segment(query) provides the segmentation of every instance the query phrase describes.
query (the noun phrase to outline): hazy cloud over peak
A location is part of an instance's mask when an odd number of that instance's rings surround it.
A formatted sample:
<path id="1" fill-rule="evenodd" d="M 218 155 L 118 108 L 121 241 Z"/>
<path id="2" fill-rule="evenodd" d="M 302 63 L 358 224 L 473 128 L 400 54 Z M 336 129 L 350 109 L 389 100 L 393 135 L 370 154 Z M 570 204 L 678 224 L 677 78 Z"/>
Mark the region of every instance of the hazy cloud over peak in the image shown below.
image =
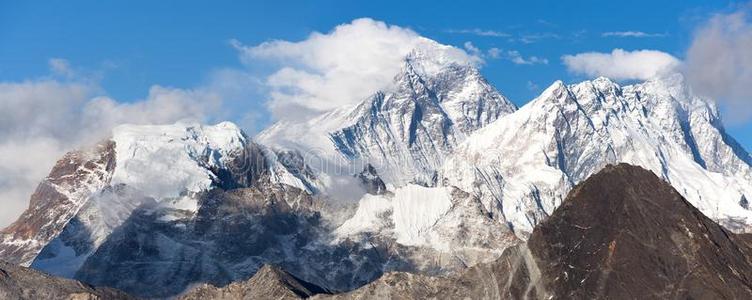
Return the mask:
<path id="1" fill-rule="evenodd" d="M 221 99 L 211 91 L 201 89 L 189 90 L 152 86 L 145 99 L 128 102 L 119 102 L 102 94 L 102 89 L 90 78 L 80 78 L 68 61 L 61 59 L 50 59 L 50 74 L 39 79 L 16 82 L 0 82 L 0 159 L 0 197 L 4 206 L 0 213 L 0 227 L 10 224 L 27 207 L 29 198 L 34 189 L 49 172 L 54 164 L 65 152 L 91 145 L 108 136 L 113 127 L 123 123 L 150 124 L 171 123 L 184 119 L 207 121 L 209 116 L 219 113 Z"/>
<path id="2" fill-rule="evenodd" d="M 345 105 L 354 104 L 375 92 L 388 86 L 403 64 L 408 53 L 417 48 L 430 48 L 432 58 L 438 57 L 463 63 L 477 63 L 481 59 L 458 48 L 442 45 L 421 36 L 413 30 L 366 18 L 362 18 L 336 27 L 328 33 L 313 32 L 304 40 L 296 42 L 278 40 L 267 42 L 254 46 L 246 46 L 237 41 L 231 42 L 241 53 L 241 60 L 250 65 L 259 61 L 275 62 L 279 66 L 277 70 L 266 78 L 266 85 L 270 89 L 268 105 L 272 113 L 278 118 L 304 118 Z"/>
<path id="3" fill-rule="evenodd" d="M 752 27 L 749 16 L 749 7 L 747 9 L 730 14 L 720 14 L 713 17 L 696 31 L 686 58 L 686 71 L 688 80 L 696 92 L 714 98 L 728 106 L 727 118 L 734 122 L 749 120 L 752 116 L 752 72 Z"/>
<path id="4" fill-rule="evenodd" d="M 566 55 L 561 58 L 569 71 L 576 74 L 582 74 L 592 77 L 603 76 L 618 80 L 646 80 L 662 74 L 668 72 L 674 71 L 681 64 L 680 60 L 667 53 L 655 50 L 644 50 L 626 51 L 622 49 L 614 49 L 611 53 L 589 52 L 572 55 Z"/>

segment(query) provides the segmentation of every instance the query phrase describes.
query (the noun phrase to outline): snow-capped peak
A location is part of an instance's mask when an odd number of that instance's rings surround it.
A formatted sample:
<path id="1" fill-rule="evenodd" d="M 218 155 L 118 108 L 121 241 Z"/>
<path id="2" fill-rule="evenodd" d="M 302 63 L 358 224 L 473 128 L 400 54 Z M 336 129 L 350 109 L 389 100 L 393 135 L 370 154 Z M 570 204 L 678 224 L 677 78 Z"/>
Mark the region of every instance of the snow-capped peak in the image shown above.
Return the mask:
<path id="1" fill-rule="evenodd" d="M 469 54 L 464 51 L 452 46 L 444 45 L 429 39 L 421 38 L 421 41 L 417 43 L 416 47 L 406 55 L 405 62 L 409 64 L 416 70 L 418 74 L 424 77 L 432 77 L 439 73 L 448 66 L 455 65 L 477 66 L 482 62 L 481 58 Z"/>
<path id="2" fill-rule="evenodd" d="M 444 175 L 450 183 L 477 194 L 484 199 L 489 211 L 495 212 L 521 232 L 527 232 L 560 204 L 569 189 L 609 163 L 624 162 L 641 166 L 659 174 L 706 214 L 731 227 L 749 228 L 752 223 L 752 213 L 738 205 L 740 199 L 752 194 L 752 174 L 748 160 L 749 155 L 726 134 L 713 104 L 692 94 L 680 76 L 669 76 L 623 87 L 605 77 L 570 85 L 558 81 L 545 90 L 540 96 L 515 112 L 476 132 L 460 145 L 444 168 Z"/>
<path id="3" fill-rule="evenodd" d="M 261 143 L 276 148 L 296 150 L 305 153 L 315 153 L 316 161 L 324 161 L 330 166 L 338 160 L 337 166 L 343 166 L 353 174 L 336 174 L 341 175 L 352 175 L 362 171 L 363 162 L 372 164 L 387 184 L 402 186 L 411 182 L 427 185 L 434 184 L 436 171 L 452 148 L 470 133 L 491 123 L 499 118 L 516 110 L 515 106 L 485 80 L 475 66 L 475 58 L 458 49 L 427 40 L 408 55 L 400 72 L 395 74 L 392 86 L 388 89 L 378 91 L 355 106 L 343 108 L 323 115 L 301 124 L 286 122 L 276 124 L 259 134 L 256 139 Z M 320 171 L 327 166 L 311 166 Z M 346 167 L 354 162 L 357 167 Z"/>
<path id="4" fill-rule="evenodd" d="M 116 166 L 112 179 L 112 184 L 125 184 L 155 198 L 176 197 L 185 192 L 197 192 L 208 189 L 217 178 L 211 171 L 212 168 L 220 169 L 224 168 L 232 154 L 242 151 L 248 142 L 245 134 L 232 122 L 223 122 L 213 126 L 201 125 L 197 123 L 179 122 L 171 125 L 120 125 L 113 130 L 113 140 L 116 146 Z"/>

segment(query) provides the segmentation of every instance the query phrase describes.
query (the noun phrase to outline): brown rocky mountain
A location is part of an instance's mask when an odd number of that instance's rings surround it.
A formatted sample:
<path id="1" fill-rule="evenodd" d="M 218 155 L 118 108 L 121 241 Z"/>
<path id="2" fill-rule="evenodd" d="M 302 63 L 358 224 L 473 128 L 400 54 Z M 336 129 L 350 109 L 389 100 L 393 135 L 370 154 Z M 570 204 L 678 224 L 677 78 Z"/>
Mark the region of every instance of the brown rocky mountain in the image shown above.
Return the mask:
<path id="1" fill-rule="evenodd" d="M 622 164 L 608 167 L 577 187 L 569 194 L 568 199 L 548 220 L 536 228 L 527 245 L 535 257 L 549 292 L 558 297 L 588 299 L 597 298 L 668 299 L 752 299 L 752 252 L 745 235 L 735 235 L 705 216 L 682 197 L 677 191 L 650 172 L 638 167 Z"/>
<path id="2" fill-rule="evenodd" d="M 123 299 L 135 299 L 120 291 L 108 288 L 98 288 L 73 280 L 56 277 L 31 269 L 0 261 L 0 299 L 6 299 L 10 300 L 21 299 L 37 300 L 38 299 L 67 299 L 71 300 L 80 299 L 110 299 L 114 300 Z"/>
<path id="3" fill-rule="evenodd" d="M 225 287 L 220 288 L 207 284 L 197 287 L 181 297 L 182 300 L 224 299 L 228 300 L 247 299 L 296 299 L 307 298 L 317 294 L 325 294 L 327 291 L 297 278 L 277 267 L 264 265 L 249 281 L 233 283 Z"/>

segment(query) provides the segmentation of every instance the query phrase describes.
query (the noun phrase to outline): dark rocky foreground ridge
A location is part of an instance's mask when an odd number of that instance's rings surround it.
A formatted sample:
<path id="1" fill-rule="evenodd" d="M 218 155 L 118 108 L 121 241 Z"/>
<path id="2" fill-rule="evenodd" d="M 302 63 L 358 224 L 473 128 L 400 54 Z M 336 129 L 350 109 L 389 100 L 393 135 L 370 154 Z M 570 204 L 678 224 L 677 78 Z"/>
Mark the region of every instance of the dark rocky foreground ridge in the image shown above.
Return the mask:
<path id="1" fill-rule="evenodd" d="M 700 299 L 752 299 L 752 249 L 747 235 L 735 235 L 705 216 L 682 197 L 676 190 L 649 171 L 625 164 L 607 167 L 571 191 L 566 202 L 546 221 L 535 230 L 527 245 L 535 257 L 548 293 L 563 298 Z"/>
<path id="2" fill-rule="evenodd" d="M 317 294 L 328 294 L 328 291 L 310 283 L 304 281 L 288 273 L 277 267 L 265 265 L 248 281 L 233 283 L 223 288 L 219 288 L 206 284 L 195 288 L 180 298 L 182 300 L 223 299 L 229 300 L 236 299 L 294 299 L 307 298 Z"/>
<path id="3" fill-rule="evenodd" d="M 18 266 L 0 261 L 0 299 L 65 299 L 74 300 L 105 299 L 121 300 L 136 299 L 120 291 L 109 288 L 100 288 L 85 284 L 78 281 L 56 277 L 27 268 Z"/>
<path id="4" fill-rule="evenodd" d="M 350 292 L 334 295 L 275 267 L 265 266 L 249 280 L 218 287 L 202 285 L 186 293 L 182 299 L 288 299 L 302 298 L 331 299 L 591 299 L 752 299 L 752 240 L 746 235 L 733 234 L 702 214 L 669 185 L 648 170 L 625 164 L 609 166 L 575 187 L 562 205 L 545 221 L 536 228 L 527 243 L 507 249 L 499 259 L 491 263 L 477 265 L 453 277 L 434 277 L 401 272 L 388 273 L 371 283 Z M 32 299 L 34 295 L 21 293 L 29 286 L 40 286 L 49 295 L 70 291 L 72 286 L 79 288 L 81 292 L 110 299 L 125 296 L 112 290 L 99 290 L 68 280 L 57 279 L 28 270 L 12 267 L 14 271 L 0 272 L 0 296 L 9 295 L 7 299 Z"/>

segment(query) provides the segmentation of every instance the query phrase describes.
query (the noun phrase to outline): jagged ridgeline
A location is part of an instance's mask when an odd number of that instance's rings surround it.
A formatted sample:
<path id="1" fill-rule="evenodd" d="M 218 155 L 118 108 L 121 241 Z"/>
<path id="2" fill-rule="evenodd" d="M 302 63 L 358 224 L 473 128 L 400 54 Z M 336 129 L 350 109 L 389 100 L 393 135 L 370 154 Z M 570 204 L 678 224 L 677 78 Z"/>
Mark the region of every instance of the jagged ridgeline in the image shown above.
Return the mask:
<path id="1" fill-rule="evenodd" d="M 337 295 L 318 295 L 316 299 L 608 299 L 749 299 L 752 295 L 752 246 L 749 234 L 734 234 L 705 216 L 670 185 L 648 170 L 625 164 L 608 166 L 575 187 L 553 214 L 534 229 L 527 243 L 508 248 L 498 260 L 490 263 L 481 263 L 457 275 L 448 277 L 432 277 L 406 273 L 388 273 L 372 283 L 353 291 Z"/>
<path id="2" fill-rule="evenodd" d="M 447 57 L 448 47 L 429 41 L 408 55 L 391 85 L 353 106 L 340 108 L 305 121 L 276 123 L 252 139 L 229 121 L 214 125 L 190 123 L 146 126 L 122 125 L 113 130 L 112 137 L 95 146 L 70 153 L 61 159 L 31 197 L 30 207 L 15 223 L 1 232 L 0 258 L 55 275 L 120 289 L 139 297 L 174 297 L 197 285 L 206 284 L 222 287 L 251 280 L 264 265 L 275 265 L 260 282 L 289 275 L 288 285 L 310 285 L 332 294 L 407 277 L 444 287 L 432 276 L 458 276 L 490 268 L 501 259 L 521 268 L 502 277 L 515 282 L 513 295 L 562 295 L 550 282 L 521 283 L 513 272 L 545 277 L 547 271 L 536 261 L 545 258 L 531 242 L 576 185 L 611 163 L 625 162 L 649 170 L 701 213 L 725 227 L 722 232 L 746 233 L 752 221 L 747 201 L 752 195 L 752 157 L 725 132 L 714 104 L 691 93 L 679 74 L 623 87 L 605 78 L 569 85 L 557 81 L 534 100 L 518 109 L 490 84 L 474 66 L 453 61 Z"/>

